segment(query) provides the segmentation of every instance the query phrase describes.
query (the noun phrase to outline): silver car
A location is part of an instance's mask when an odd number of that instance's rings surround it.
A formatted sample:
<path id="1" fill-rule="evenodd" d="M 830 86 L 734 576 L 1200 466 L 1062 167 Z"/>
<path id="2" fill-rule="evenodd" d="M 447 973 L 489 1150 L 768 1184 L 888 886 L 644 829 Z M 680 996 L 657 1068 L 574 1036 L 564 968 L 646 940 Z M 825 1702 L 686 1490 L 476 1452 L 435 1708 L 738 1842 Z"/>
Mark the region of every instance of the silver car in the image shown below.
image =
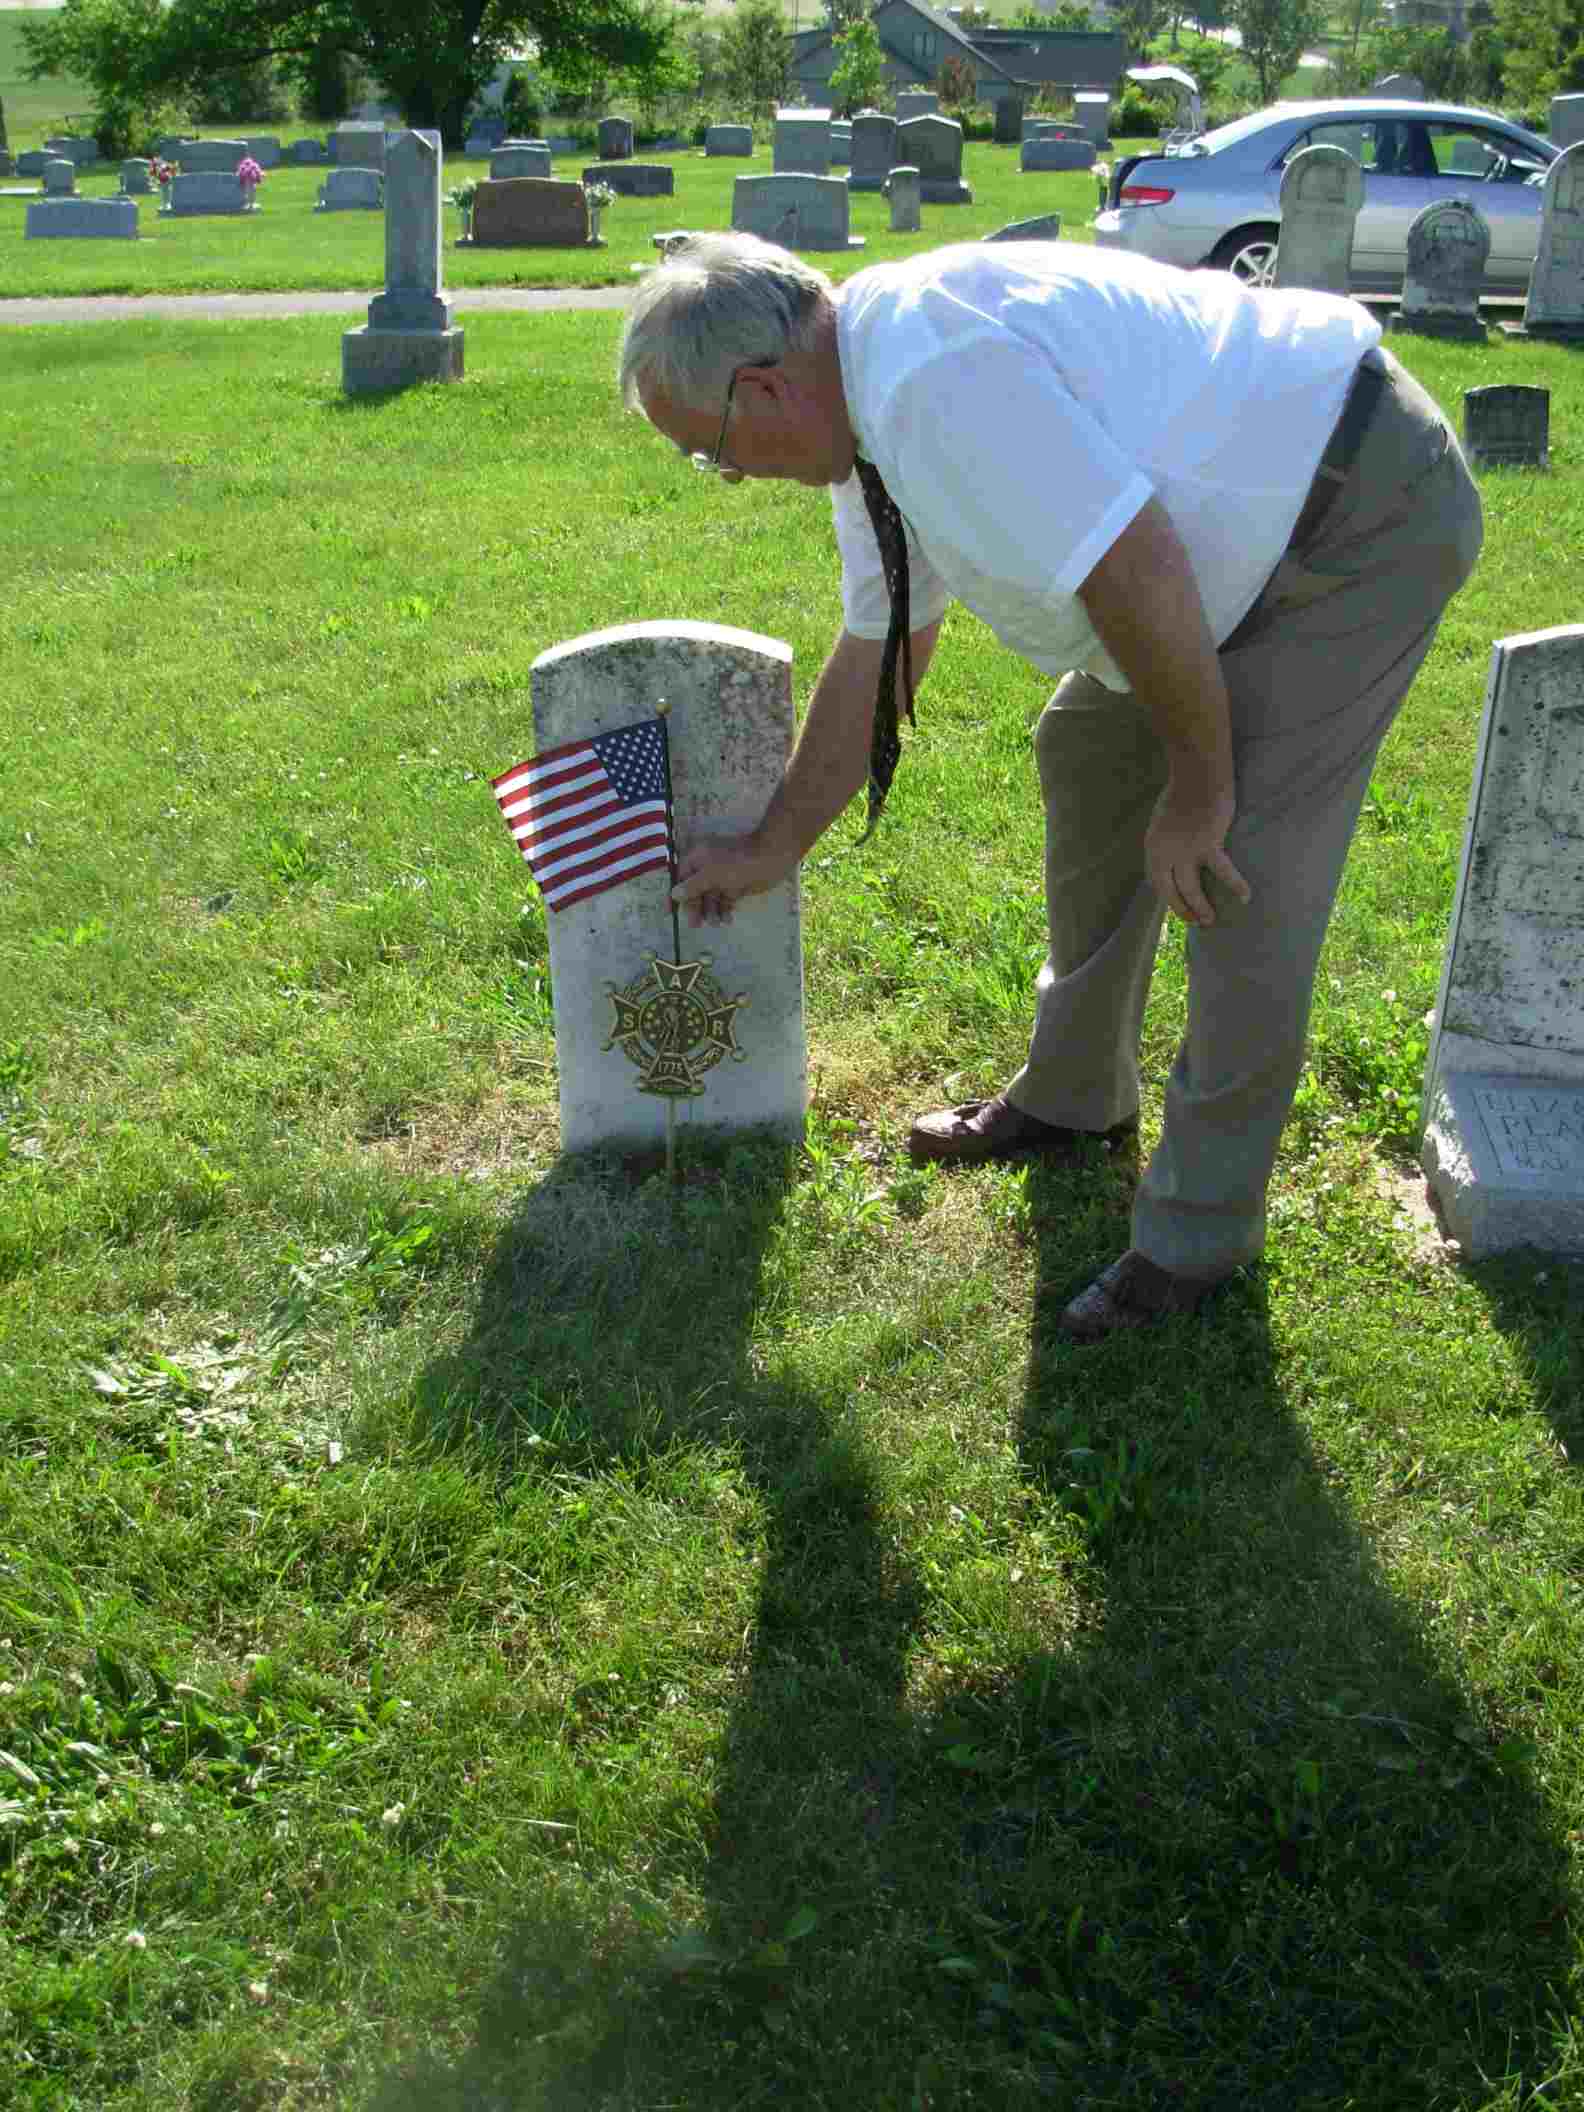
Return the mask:
<path id="1" fill-rule="evenodd" d="M 1492 113 L 1453 105 L 1365 97 L 1278 105 L 1207 133 L 1171 153 L 1129 157 L 1115 164 L 1106 208 L 1094 220 L 1095 242 L 1182 266 L 1230 269 L 1251 284 L 1270 283 L 1280 228 L 1279 192 L 1285 161 L 1300 149 L 1319 144 L 1343 146 L 1364 171 L 1363 202 L 1356 220 L 1351 270 L 1353 292 L 1394 295 L 1402 288 L 1408 227 L 1425 205 L 1464 195 L 1475 201 L 1492 234 L 1483 290 L 1490 296 L 1523 296 L 1536 255 L 1543 179 L 1558 150 L 1544 139 Z"/>

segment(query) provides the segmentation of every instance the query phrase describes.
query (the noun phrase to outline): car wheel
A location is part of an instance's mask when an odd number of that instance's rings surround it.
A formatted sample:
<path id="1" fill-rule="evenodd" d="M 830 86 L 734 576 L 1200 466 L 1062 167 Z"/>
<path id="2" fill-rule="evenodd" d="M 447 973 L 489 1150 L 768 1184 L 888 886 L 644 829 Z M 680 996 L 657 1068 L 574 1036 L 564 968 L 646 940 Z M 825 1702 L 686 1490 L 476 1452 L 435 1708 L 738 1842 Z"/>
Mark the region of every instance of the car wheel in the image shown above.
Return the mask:
<path id="1" fill-rule="evenodd" d="M 1227 237 L 1217 246 L 1210 259 L 1212 268 L 1227 270 L 1246 284 L 1253 286 L 1269 286 L 1273 281 L 1278 242 L 1278 230 L 1267 227 L 1250 227 L 1239 230 Z"/>

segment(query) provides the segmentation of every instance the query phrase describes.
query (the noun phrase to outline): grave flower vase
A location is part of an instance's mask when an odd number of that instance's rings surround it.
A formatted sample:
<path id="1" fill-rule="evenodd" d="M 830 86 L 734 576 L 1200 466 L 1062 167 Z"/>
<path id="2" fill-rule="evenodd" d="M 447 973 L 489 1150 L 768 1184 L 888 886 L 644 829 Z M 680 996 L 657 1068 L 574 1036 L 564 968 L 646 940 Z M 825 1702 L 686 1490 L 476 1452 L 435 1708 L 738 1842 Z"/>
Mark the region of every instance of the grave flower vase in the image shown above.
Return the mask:
<path id="1" fill-rule="evenodd" d="M 598 243 L 600 239 L 602 208 L 596 205 L 589 206 L 590 243 Z"/>

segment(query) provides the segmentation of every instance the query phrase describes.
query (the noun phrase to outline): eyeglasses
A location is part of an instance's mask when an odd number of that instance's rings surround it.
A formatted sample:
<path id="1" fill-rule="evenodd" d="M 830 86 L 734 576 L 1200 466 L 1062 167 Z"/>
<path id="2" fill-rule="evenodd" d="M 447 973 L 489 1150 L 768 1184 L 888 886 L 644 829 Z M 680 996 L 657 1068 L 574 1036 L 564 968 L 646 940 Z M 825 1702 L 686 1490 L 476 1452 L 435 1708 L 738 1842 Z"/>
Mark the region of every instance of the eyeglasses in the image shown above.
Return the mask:
<path id="1" fill-rule="evenodd" d="M 727 387 L 720 426 L 714 450 L 710 455 L 697 450 L 689 455 L 692 465 L 697 472 L 714 474 L 730 484 L 743 480 L 744 471 L 722 462 L 721 457 L 737 379 L 741 369 L 733 371 Z"/>

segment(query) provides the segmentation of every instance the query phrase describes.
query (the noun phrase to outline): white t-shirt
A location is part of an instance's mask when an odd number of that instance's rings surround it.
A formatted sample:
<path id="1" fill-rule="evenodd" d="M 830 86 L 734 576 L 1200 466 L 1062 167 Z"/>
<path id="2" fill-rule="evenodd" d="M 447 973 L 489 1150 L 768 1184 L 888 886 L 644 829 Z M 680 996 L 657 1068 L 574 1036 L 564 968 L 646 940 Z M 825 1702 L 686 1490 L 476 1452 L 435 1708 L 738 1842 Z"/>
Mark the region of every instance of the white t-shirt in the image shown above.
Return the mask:
<path id="1" fill-rule="evenodd" d="M 861 454 L 875 464 L 909 526 L 911 621 L 919 629 L 958 597 L 1011 647 L 1053 676 L 1081 668 L 1119 691 L 1129 686 L 1098 640 L 1075 591 L 1147 501 L 1158 497 L 1185 545 L 1214 638 L 1224 641 L 1251 606 L 1284 551 L 1359 359 L 1382 335 L 1371 315 L 1350 299 L 1304 290 L 1249 290 L 1229 273 L 1183 271 L 1084 244 L 957 245 L 863 271 L 838 290 L 838 343 L 846 402 Z M 866 639 L 886 636 L 890 603 L 857 476 L 832 489 L 847 630 Z"/>

